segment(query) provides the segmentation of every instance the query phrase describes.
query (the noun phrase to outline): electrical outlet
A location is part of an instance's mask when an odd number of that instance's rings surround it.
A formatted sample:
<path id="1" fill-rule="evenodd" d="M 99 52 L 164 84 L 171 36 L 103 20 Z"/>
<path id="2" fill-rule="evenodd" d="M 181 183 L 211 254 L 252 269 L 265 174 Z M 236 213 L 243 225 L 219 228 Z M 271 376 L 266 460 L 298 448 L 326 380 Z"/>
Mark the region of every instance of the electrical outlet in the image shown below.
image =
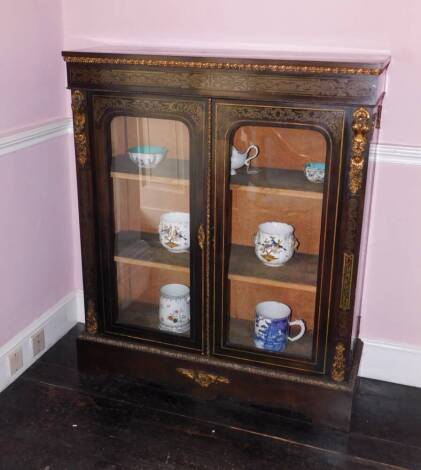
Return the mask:
<path id="1" fill-rule="evenodd" d="M 44 329 L 41 329 L 36 333 L 32 336 L 31 341 L 32 339 L 32 345 L 33 355 L 34 357 L 41 353 L 45 348 L 45 338 Z"/>
<path id="2" fill-rule="evenodd" d="M 12 376 L 18 372 L 23 366 L 23 354 L 21 346 L 9 354 L 9 358 L 10 374 Z"/>

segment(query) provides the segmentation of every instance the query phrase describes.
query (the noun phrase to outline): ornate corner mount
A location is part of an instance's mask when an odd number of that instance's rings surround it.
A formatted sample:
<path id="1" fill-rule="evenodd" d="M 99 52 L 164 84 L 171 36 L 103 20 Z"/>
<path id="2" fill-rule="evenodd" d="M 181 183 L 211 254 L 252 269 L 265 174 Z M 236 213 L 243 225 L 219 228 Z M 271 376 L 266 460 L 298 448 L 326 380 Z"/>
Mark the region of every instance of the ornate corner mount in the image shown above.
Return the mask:
<path id="1" fill-rule="evenodd" d="M 351 309 L 351 300 L 352 280 L 353 276 L 354 256 L 352 253 L 344 253 L 343 256 L 342 282 L 341 288 L 340 305 L 340 309 L 347 311 Z"/>
<path id="2" fill-rule="evenodd" d="M 84 93 L 79 90 L 72 90 L 72 108 L 73 114 L 74 134 L 76 157 L 80 167 L 84 168 L 88 159 L 88 150 L 86 130 L 86 98 Z"/>
<path id="3" fill-rule="evenodd" d="M 354 195 L 360 190 L 362 182 L 362 178 L 364 166 L 364 159 L 363 154 L 368 143 L 367 136 L 371 128 L 370 115 L 368 111 L 365 108 L 361 107 L 354 111 L 353 115 L 352 132 L 353 130 L 352 149 L 352 155 L 349 173 L 349 191 Z"/>
<path id="4" fill-rule="evenodd" d="M 230 382 L 228 378 L 214 374 L 209 373 L 190 369 L 180 368 L 176 368 L 177 372 L 191 379 L 197 383 L 203 388 L 207 388 L 211 385 L 217 383 L 222 383 L 229 384 Z"/>
<path id="5" fill-rule="evenodd" d="M 336 382 L 343 382 L 345 378 L 345 362 L 346 364 L 345 356 L 345 352 L 346 348 L 342 342 L 338 342 L 335 349 L 335 353 L 332 365 L 331 378 Z"/>
<path id="6" fill-rule="evenodd" d="M 86 317 L 86 329 L 87 333 L 92 334 L 96 334 L 98 331 L 98 325 L 96 313 L 95 308 L 95 303 L 91 300 L 89 300 L 88 303 Z"/>

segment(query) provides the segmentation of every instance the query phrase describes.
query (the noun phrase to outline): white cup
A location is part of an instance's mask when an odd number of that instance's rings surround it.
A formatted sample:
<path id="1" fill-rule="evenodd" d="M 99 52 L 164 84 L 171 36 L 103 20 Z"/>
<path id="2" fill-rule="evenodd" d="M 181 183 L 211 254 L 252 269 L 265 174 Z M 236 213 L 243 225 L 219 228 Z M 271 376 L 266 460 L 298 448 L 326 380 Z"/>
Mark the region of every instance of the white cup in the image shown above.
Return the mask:
<path id="1" fill-rule="evenodd" d="M 169 212 L 162 215 L 161 214 L 159 226 L 159 236 L 161 244 L 170 252 L 175 253 L 187 252 L 189 250 L 190 242 L 190 214 L 183 212 Z"/>
<path id="2" fill-rule="evenodd" d="M 190 289 L 186 285 L 180 284 L 168 284 L 161 287 L 160 292 L 159 321 L 161 330 L 168 331 L 175 333 L 184 333 L 190 330 Z"/>
<path id="3" fill-rule="evenodd" d="M 298 243 L 294 235 L 294 228 L 288 224 L 280 222 L 266 222 L 259 225 L 258 230 L 254 238 L 256 255 L 266 266 L 275 267 L 282 266 L 291 259 L 298 245 Z"/>
<path id="4" fill-rule="evenodd" d="M 271 301 L 257 303 L 256 308 L 255 333 L 254 340 L 255 346 L 260 349 L 263 349 L 274 352 L 281 352 L 285 350 L 288 341 L 296 341 L 303 337 L 305 333 L 305 323 L 301 320 L 289 321 L 291 310 L 289 306 L 280 302 Z M 289 337 L 289 327 L 295 325 L 300 326 L 300 332 L 294 337 Z"/>

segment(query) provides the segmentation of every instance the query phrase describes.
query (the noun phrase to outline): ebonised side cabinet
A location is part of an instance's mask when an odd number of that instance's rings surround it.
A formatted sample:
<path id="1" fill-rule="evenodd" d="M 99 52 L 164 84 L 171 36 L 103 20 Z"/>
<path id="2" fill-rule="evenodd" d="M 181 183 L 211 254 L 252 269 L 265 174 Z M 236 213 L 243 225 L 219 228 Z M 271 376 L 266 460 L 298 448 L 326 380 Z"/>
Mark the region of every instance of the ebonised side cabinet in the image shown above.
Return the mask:
<path id="1" fill-rule="evenodd" d="M 89 52 L 64 52 L 72 101 L 77 169 L 87 332 L 78 339 L 79 366 L 85 370 L 129 374 L 210 400 L 222 396 L 275 409 L 286 409 L 323 424 L 348 430 L 362 344 L 358 338 L 358 314 L 353 311 L 370 140 L 379 122 L 387 58 L 326 61 L 245 59 L 149 55 L 130 53 L 93 51 Z"/>

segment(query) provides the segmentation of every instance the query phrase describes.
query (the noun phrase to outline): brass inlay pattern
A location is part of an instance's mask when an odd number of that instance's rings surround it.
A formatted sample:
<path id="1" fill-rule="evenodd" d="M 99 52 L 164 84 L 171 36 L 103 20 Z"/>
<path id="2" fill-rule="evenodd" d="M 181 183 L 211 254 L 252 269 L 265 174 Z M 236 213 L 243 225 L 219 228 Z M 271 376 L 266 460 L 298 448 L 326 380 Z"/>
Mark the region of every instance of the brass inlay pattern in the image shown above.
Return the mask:
<path id="1" fill-rule="evenodd" d="M 293 107 L 270 106 L 248 105 L 232 105 L 224 103 L 218 107 L 218 126 L 216 130 L 218 134 L 218 138 L 224 139 L 226 129 L 229 129 L 234 123 L 255 121 L 281 123 L 292 123 L 296 125 L 304 124 L 312 127 L 313 130 L 325 131 L 324 135 L 328 141 L 330 136 L 326 136 L 326 130 L 332 136 L 335 142 L 339 142 L 342 136 L 343 128 L 343 111 L 339 110 L 330 110 Z"/>
<path id="2" fill-rule="evenodd" d="M 202 223 L 201 225 L 200 223 L 197 234 L 197 238 L 198 244 L 201 250 L 203 251 L 205 247 L 205 243 L 206 239 L 205 231 Z"/>
<path id="3" fill-rule="evenodd" d="M 209 373 L 201 371 L 193 370 L 194 369 L 176 368 L 177 372 L 191 379 L 197 383 L 203 388 L 207 388 L 211 385 L 216 383 L 220 383 L 229 384 L 230 382 L 228 378 L 214 374 Z"/>
<path id="4" fill-rule="evenodd" d="M 208 159 L 206 181 L 206 227 L 207 249 L 205 279 L 205 288 L 206 292 L 205 307 L 206 316 L 205 319 L 205 336 L 206 352 L 208 356 L 210 353 L 210 307 L 210 264 L 211 242 L 211 192 L 212 162 L 212 122 L 213 116 L 212 103 L 212 99 L 208 98 L 207 135 Z"/>
<path id="5" fill-rule="evenodd" d="M 343 75 L 369 75 L 378 76 L 384 71 L 385 67 L 344 67 L 292 64 L 263 64 L 241 63 L 209 61 L 192 61 L 176 59 L 129 58 L 121 57 L 97 57 L 75 56 L 65 56 L 64 61 L 70 63 L 97 64 L 120 65 L 137 65 L 155 67 L 184 68 L 202 69 L 235 70 L 257 72 L 292 73 L 326 74 Z"/>
<path id="6" fill-rule="evenodd" d="M 92 300 L 88 300 L 88 304 L 86 316 L 86 331 L 90 334 L 96 334 L 98 331 L 98 326 L 95 308 L 95 304 Z"/>
<path id="7" fill-rule="evenodd" d="M 74 136 L 76 157 L 80 167 L 84 168 L 88 159 L 88 148 L 86 130 L 86 98 L 84 93 L 79 90 L 74 90 L 72 93 L 72 108 L 73 114 Z"/>
<path id="8" fill-rule="evenodd" d="M 344 253 L 343 256 L 342 284 L 341 289 L 340 305 L 340 309 L 345 310 L 350 310 L 351 306 L 351 293 L 353 273 L 354 255 L 350 253 Z"/>
<path id="9" fill-rule="evenodd" d="M 360 190 L 362 182 L 362 178 L 364 166 L 364 160 L 363 153 L 364 153 L 368 142 L 367 137 L 371 127 L 369 112 L 364 108 L 360 106 L 353 114 L 353 121 L 352 128 L 353 132 L 352 149 L 352 155 L 349 173 L 349 181 L 348 183 L 350 192 L 354 195 Z"/>
<path id="10" fill-rule="evenodd" d="M 345 378 L 345 347 L 342 342 L 338 342 L 335 349 L 335 353 L 332 366 L 331 378 L 336 382 L 343 382 Z"/>
<path id="11" fill-rule="evenodd" d="M 94 97 L 94 120 L 97 127 L 101 125 L 102 120 L 108 112 L 124 114 L 131 113 L 137 114 L 142 112 L 146 115 L 160 115 L 172 117 L 175 115 L 183 116 L 200 129 L 204 127 L 203 123 L 205 112 L 204 110 L 205 106 L 203 102 L 193 100 L 171 99 L 156 97 L 135 97 L 124 97 L 105 95 L 99 95 Z"/>

